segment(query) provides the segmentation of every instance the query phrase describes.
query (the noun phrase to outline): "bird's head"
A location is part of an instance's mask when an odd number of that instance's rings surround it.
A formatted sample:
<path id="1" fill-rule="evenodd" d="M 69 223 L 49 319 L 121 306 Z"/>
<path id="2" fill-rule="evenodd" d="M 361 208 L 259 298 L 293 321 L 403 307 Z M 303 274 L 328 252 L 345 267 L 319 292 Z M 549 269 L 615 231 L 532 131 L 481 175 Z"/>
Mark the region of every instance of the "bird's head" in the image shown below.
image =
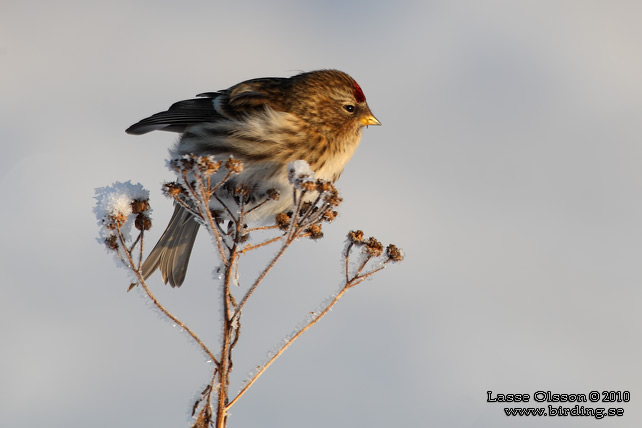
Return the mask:
<path id="1" fill-rule="evenodd" d="M 365 126 L 380 124 L 371 111 L 366 101 L 366 97 L 358 83 L 346 73 L 336 70 L 320 70 L 297 75 L 291 78 L 291 93 L 289 98 L 292 103 L 290 111 L 305 120 L 312 128 L 329 136 L 337 137 L 342 135 L 359 134 L 361 129 Z"/>

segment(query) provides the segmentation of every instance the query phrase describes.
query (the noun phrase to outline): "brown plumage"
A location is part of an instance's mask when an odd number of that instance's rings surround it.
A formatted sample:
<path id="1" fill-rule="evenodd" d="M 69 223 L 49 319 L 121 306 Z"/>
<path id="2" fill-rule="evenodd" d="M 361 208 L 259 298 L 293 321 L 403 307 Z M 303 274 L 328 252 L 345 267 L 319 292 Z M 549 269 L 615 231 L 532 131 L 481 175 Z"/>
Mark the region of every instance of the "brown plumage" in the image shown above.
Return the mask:
<path id="1" fill-rule="evenodd" d="M 370 111 L 361 87 L 347 74 L 337 70 L 321 70 L 301 74 L 288 78 L 263 78 L 248 80 L 221 91 L 199 94 L 198 98 L 175 103 L 168 110 L 144 119 L 127 129 L 127 133 L 139 135 L 155 130 L 164 130 L 182 133 L 173 151 L 175 155 L 187 154 L 233 156 L 244 163 L 243 173 L 234 176 L 234 184 L 243 184 L 251 189 L 253 200 L 262 200 L 269 188 L 288 192 L 287 165 L 291 162 L 302 159 L 308 162 L 317 177 L 333 181 L 337 180 L 360 141 L 363 126 L 380 124 Z M 179 287 L 184 280 L 189 258 L 199 225 L 185 209 L 177 205 L 168 227 L 142 266 L 145 279 L 160 267 L 164 282 Z M 288 209 L 291 204 L 290 198 L 282 197 L 279 203 L 265 205 L 260 209 L 253 211 L 248 221 L 269 221 L 277 213 Z"/>

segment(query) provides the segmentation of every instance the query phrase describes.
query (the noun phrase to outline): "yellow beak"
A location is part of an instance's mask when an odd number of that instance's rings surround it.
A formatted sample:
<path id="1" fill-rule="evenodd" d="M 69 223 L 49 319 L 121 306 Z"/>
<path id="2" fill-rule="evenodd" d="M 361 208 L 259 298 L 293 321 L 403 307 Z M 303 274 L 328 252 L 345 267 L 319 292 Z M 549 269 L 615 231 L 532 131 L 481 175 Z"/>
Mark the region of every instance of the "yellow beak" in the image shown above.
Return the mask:
<path id="1" fill-rule="evenodd" d="M 368 115 L 361 117 L 360 121 L 364 126 L 375 125 L 381 125 L 381 124 L 370 112 Z"/>

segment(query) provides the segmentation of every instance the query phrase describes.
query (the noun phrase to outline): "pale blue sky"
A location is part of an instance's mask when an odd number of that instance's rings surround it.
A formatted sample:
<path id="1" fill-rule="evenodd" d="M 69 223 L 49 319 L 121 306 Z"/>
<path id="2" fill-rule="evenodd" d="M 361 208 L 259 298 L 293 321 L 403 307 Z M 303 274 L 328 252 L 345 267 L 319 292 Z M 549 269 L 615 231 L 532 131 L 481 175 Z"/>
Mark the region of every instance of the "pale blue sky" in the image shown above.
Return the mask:
<path id="1" fill-rule="evenodd" d="M 248 308 L 234 373 L 232 391 L 284 336 L 338 286 L 344 234 L 354 227 L 404 248 L 408 259 L 349 293 L 333 312 L 284 355 L 234 407 L 228 426 L 335 427 L 447 426 L 460 427 L 636 427 L 641 426 L 642 362 L 642 223 L 642 54 L 641 3 L 626 1 L 525 1 L 269 2 L 71 1 L 5 2 L 0 8 L 0 185 L 4 199 L 0 222 L 4 226 L 0 255 L 4 294 L 0 301 L 0 426 L 143 426 L 166 427 L 188 426 L 187 412 L 211 370 L 197 349 L 134 292 L 126 293 L 127 276 L 96 243 L 97 229 L 92 213 L 94 189 L 119 181 L 141 182 L 151 193 L 155 224 L 150 240 L 157 239 L 171 213 L 171 203 L 160 195 L 160 183 L 170 177 L 164 162 L 175 136 L 156 132 L 139 138 L 123 133 L 129 125 L 182 99 L 257 76 L 283 76 L 319 68 L 339 68 L 357 78 L 382 126 L 365 130 L 362 144 L 338 183 L 345 200 L 339 217 L 319 243 L 303 242 L 284 261 Z M 538 390 L 577 394 L 603 389 L 632 391 L 623 418 L 598 421 L 588 418 L 506 418 L 500 404 L 486 403 L 486 391 L 531 394 Z M 163 286 L 156 275 L 151 283 L 161 299 L 211 341 L 217 335 L 218 315 L 211 307 L 216 288 L 209 282 L 213 253 L 203 235 L 197 243 L 186 284 L 178 290 Z M 311 271 L 314 281 L 300 280 Z"/>

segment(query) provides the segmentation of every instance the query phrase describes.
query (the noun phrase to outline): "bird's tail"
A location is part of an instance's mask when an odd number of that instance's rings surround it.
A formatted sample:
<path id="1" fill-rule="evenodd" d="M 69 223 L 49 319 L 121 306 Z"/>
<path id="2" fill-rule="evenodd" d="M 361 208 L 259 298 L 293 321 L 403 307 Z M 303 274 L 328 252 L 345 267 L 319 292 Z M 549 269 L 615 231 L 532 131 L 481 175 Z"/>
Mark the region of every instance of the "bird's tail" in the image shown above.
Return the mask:
<path id="1" fill-rule="evenodd" d="M 156 245 L 142 265 L 142 274 L 146 280 L 158 267 L 160 269 L 164 283 L 169 283 L 173 287 L 180 287 L 184 281 L 190 257 L 197 233 L 200 226 L 189 212 L 180 205 L 176 205 L 174 212 L 168 225 L 165 231 Z"/>

